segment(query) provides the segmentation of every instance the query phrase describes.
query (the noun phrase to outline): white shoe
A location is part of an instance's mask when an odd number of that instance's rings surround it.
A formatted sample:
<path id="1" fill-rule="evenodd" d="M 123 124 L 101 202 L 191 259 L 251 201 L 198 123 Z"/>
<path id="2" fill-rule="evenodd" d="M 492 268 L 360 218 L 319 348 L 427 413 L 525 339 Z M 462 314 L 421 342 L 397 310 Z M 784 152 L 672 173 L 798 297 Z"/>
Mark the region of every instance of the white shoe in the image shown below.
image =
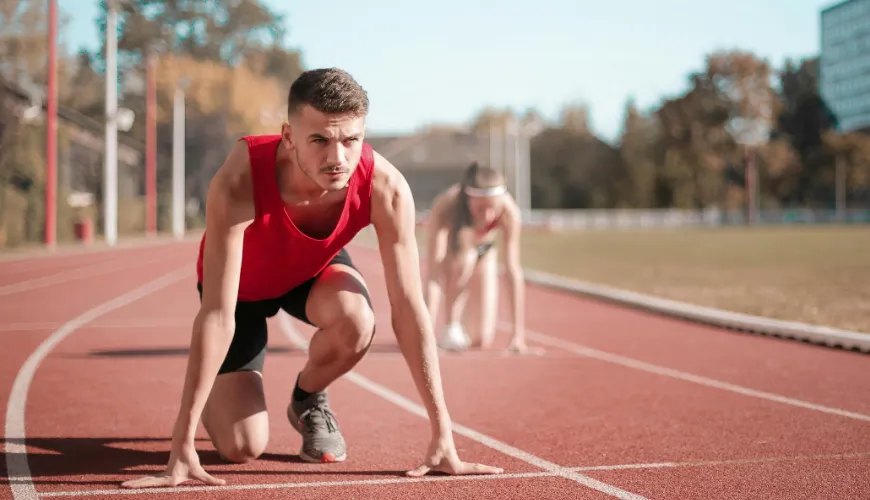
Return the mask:
<path id="1" fill-rule="evenodd" d="M 471 344 L 470 338 L 466 333 L 460 324 L 456 323 L 457 324 L 448 325 L 444 330 L 438 344 L 442 349 L 450 351 L 465 351 Z"/>

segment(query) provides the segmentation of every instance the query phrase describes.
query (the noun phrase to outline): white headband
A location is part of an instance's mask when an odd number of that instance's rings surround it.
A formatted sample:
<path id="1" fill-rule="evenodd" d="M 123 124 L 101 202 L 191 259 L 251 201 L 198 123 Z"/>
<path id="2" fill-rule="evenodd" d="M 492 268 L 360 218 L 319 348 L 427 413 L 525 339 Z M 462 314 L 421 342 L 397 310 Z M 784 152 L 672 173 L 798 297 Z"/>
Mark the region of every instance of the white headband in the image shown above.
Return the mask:
<path id="1" fill-rule="evenodd" d="M 505 193 L 507 190 L 506 186 L 502 185 L 485 188 L 477 188 L 468 186 L 464 187 L 464 191 L 467 195 L 471 196 L 480 197 L 491 197 L 500 195 Z"/>

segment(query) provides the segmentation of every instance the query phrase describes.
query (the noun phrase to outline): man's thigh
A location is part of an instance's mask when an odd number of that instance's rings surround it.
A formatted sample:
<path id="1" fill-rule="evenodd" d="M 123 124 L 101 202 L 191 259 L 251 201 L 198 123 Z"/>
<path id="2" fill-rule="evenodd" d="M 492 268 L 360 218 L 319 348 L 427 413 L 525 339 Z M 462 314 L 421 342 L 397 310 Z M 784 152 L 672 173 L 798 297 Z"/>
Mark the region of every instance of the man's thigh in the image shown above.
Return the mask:
<path id="1" fill-rule="evenodd" d="M 344 320 L 351 316 L 369 316 L 373 314 L 373 307 L 367 286 L 361 274 L 355 267 L 346 250 L 342 250 L 318 276 L 295 289 L 282 298 L 281 307 L 292 316 L 320 329 L 328 328 L 337 321 Z"/>

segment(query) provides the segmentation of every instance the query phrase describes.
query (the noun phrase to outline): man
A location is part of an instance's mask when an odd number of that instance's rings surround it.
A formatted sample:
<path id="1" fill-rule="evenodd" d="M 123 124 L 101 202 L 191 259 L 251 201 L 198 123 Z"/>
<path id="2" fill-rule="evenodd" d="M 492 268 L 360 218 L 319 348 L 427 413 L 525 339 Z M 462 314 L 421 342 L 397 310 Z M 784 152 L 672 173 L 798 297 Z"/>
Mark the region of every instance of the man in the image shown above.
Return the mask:
<path id="1" fill-rule="evenodd" d="M 438 344 L 445 350 L 462 351 L 471 348 L 489 349 L 495 338 L 498 288 L 497 250 L 494 246 L 497 234 L 502 233 L 513 323 L 513 334 L 508 348 L 510 352 L 522 354 L 540 354 L 544 350 L 530 347 L 525 342 L 524 321 L 524 280 L 520 259 L 521 211 L 506 188 L 504 176 L 497 170 L 474 163 L 468 167 L 461 182 L 447 189 L 436 197 L 427 222 L 428 232 L 426 299 L 433 324 L 437 320 L 443 287 L 447 322 Z M 467 328 L 461 323 L 464 316 Z"/>
<path id="2" fill-rule="evenodd" d="M 200 417 L 216 449 L 225 460 L 238 463 L 254 460 L 264 452 L 268 441 L 268 425 L 262 379 L 266 342 L 266 319 L 281 309 L 318 328 L 310 343 L 308 361 L 298 376 L 286 413 L 291 423 L 302 436 L 301 459 L 314 462 L 332 462 L 346 459 L 346 445 L 325 393 L 328 386 L 362 359 L 374 335 L 374 317 L 365 283 L 343 248 L 366 225 L 373 224 L 382 256 L 395 333 L 432 424 L 432 438 L 422 464 L 407 474 L 419 477 L 432 470 L 456 474 L 501 473 L 502 469 L 459 461 L 454 445 L 450 418 L 443 397 L 435 342 L 423 297 L 415 235 L 415 210 L 412 195 L 403 175 L 363 142 L 368 95 L 348 73 L 334 68 L 307 71 L 291 85 L 288 102 L 288 122 L 282 125 L 281 135 L 253 137 L 237 142 L 210 184 L 206 208 L 206 226 L 197 266 L 202 305 L 195 319 L 181 404 L 173 432 L 169 463 L 163 475 L 136 479 L 122 484 L 129 488 L 172 486 L 194 479 L 213 485 L 225 483 L 202 470 L 194 445 L 194 434 Z"/>

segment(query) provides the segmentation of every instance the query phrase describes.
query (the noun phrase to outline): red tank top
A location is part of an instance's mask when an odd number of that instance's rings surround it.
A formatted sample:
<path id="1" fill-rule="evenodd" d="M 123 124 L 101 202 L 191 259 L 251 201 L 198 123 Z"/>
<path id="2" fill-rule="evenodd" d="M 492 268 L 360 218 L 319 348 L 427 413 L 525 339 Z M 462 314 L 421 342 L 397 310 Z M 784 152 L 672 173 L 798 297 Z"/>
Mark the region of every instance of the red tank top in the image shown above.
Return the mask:
<path id="1" fill-rule="evenodd" d="M 370 224 L 370 207 L 374 159 L 372 147 L 364 142 L 358 167 L 350 178 L 343 209 L 332 234 L 324 239 L 312 238 L 299 230 L 288 215 L 277 184 L 275 160 L 277 148 L 280 144 L 281 135 L 244 136 L 249 148 L 255 210 L 255 218 L 245 231 L 240 282 L 238 293 L 238 301 L 253 301 L 278 297 L 315 276 L 324 269 L 334 256 L 353 239 L 358 232 Z M 206 234 L 202 236 L 197 263 L 197 273 L 200 284 L 203 278 L 203 252 Z"/>

